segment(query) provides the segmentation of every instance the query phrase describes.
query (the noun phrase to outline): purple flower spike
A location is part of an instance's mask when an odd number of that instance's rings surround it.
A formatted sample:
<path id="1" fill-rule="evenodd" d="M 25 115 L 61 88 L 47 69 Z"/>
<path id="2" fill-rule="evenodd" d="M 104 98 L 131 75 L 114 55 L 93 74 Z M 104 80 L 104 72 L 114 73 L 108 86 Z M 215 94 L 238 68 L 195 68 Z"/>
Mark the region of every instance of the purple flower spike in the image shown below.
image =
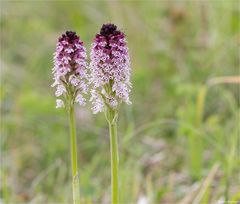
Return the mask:
<path id="1" fill-rule="evenodd" d="M 117 109 L 119 105 L 122 101 L 130 105 L 129 94 L 131 88 L 130 77 L 130 60 L 129 56 L 128 49 L 126 42 L 125 34 L 117 29 L 117 27 L 113 24 L 104 24 L 101 29 L 99 34 L 97 34 L 92 44 L 90 56 L 91 60 L 90 65 L 91 76 L 90 77 L 90 81 L 93 85 L 93 89 L 91 91 L 92 96 L 90 100 L 94 106 L 92 109 L 94 113 L 101 112 L 104 110 L 104 103 L 108 106 L 113 109 Z"/>
<path id="2" fill-rule="evenodd" d="M 87 92 L 88 88 L 87 81 L 88 77 L 87 72 L 87 66 L 86 58 L 87 60 L 86 50 L 82 42 L 75 32 L 68 31 L 60 37 L 58 41 L 54 55 L 54 66 L 53 70 L 54 78 L 54 82 L 52 85 L 52 87 L 56 86 L 56 90 L 55 94 L 57 97 L 64 96 L 71 96 L 72 102 L 77 102 L 81 105 L 85 105 L 85 99 L 82 94 Z M 64 107 L 64 103 L 62 99 L 57 99 L 57 104 L 56 108 Z"/>

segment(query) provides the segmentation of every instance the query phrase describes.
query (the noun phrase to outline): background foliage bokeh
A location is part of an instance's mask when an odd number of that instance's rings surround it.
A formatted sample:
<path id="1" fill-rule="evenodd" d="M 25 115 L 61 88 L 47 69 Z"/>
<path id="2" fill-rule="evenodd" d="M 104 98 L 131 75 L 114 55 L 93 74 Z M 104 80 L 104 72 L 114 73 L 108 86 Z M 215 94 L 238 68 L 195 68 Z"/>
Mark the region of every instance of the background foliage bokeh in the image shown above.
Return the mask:
<path id="1" fill-rule="evenodd" d="M 226 83 L 211 85 L 210 81 L 220 76 L 239 76 L 239 30 L 240 14 L 239 1 L 0 1 L 1 17 L 0 21 L 1 31 L 1 173 L 0 199 L 6 203 L 71 203 L 71 187 L 68 124 L 64 110 L 55 109 L 54 90 L 50 87 L 52 81 L 53 54 L 58 37 L 67 30 L 75 30 L 80 36 L 89 51 L 92 40 L 103 23 L 113 22 L 126 33 L 131 56 L 133 89 L 131 95 L 133 105 L 123 106 L 120 115 L 119 135 L 120 151 L 120 200 L 122 204 L 139 203 L 190 203 L 197 199 L 202 203 L 212 203 L 226 199 L 234 201 L 240 199 L 239 114 L 239 84 Z M 89 106 L 85 108 L 78 107 L 76 112 L 79 155 L 81 193 L 85 203 L 110 203 L 110 177 L 109 144 L 106 121 L 103 114 L 93 115 Z M 209 185 L 202 185 L 208 180 Z"/>

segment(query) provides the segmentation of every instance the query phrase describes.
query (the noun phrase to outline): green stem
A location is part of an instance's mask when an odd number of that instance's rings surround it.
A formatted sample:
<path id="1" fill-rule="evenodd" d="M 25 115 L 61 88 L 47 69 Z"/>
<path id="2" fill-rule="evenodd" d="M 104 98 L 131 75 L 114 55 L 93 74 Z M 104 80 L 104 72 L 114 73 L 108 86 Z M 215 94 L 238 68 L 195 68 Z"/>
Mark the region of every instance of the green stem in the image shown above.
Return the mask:
<path id="1" fill-rule="evenodd" d="M 70 101 L 69 108 L 69 125 L 70 129 L 71 145 L 71 154 L 72 172 L 72 179 L 73 197 L 73 204 L 80 204 L 80 200 L 79 181 L 78 169 L 77 158 L 77 150 L 76 133 L 76 129 L 74 111 L 74 103 L 73 105 Z"/>
<path id="2" fill-rule="evenodd" d="M 111 194 L 112 204 L 118 204 L 118 181 L 118 175 L 119 163 L 118 148 L 117 129 L 117 120 L 116 118 L 117 116 L 115 112 L 111 110 L 109 110 L 109 117 L 108 121 L 109 125 L 110 141 L 111 157 Z"/>

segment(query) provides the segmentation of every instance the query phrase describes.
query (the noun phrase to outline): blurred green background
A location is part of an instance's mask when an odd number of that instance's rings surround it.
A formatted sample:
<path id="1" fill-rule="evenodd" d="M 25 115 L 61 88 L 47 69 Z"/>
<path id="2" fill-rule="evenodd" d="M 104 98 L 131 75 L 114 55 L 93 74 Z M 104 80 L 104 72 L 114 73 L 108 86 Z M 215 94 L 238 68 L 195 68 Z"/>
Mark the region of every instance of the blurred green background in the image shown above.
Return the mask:
<path id="1" fill-rule="evenodd" d="M 103 23 L 113 22 L 126 33 L 131 56 L 133 89 L 131 95 L 133 104 L 129 106 L 122 106 L 119 124 L 120 164 L 120 204 L 164 204 L 211 203 L 240 200 L 240 130 L 239 126 L 240 102 L 239 77 L 240 10 L 239 1 L 25 1 L 1 1 L 1 55 L 1 160 L 0 203 L 71 203 L 71 178 L 67 114 L 62 110 L 55 109 L 54 89 L 50 87 L 52 81 L 53 54 L 58 37 L 67 30 L 77 31 L 89 51 L 92 40 Z M 78 107 L 76 112 L 81 193 L 84 204 L 106 204 L 110 202 L 110 161 L 108 131 L 104 114 L 92 115 L 90 107 L 82 108 Z"/>

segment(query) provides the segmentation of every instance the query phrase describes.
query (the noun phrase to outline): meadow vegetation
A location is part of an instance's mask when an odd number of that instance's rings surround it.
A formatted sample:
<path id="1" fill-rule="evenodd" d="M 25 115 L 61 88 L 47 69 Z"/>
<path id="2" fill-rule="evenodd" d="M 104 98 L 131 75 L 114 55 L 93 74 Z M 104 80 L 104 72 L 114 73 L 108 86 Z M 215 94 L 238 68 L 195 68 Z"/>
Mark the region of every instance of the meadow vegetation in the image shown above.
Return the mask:
<path id="1" fill-rule="evenodd" d="M 103 23 L 113 22 L 126 33 L 131 57 L 133 87 L 130 97 L 132 101 L 132 106 L 122 106 L 118 129 L 120 160 L 120 204 L 171 204 L 214 203 L 226 201 L 240 201 L 240 111 L 239 28 L 240 16 L 239 1 L 230 1 L 78 1 L 0 1 L 1 52 L 0 56 L 1 64 L 1 162 L 0 203 L 71 203 L 71 175 L 67 118 L 64 110 L 55 109 L 54 90 L 50 87 L 52 80 L 53 54 L 58 37 L 67 30 L 75 30 L 85 43 L 85 47 L 89 50 L 93 39 Z M 84 107 L 77 106 L 76 111 L 78 154 L 80 174 L 81 197 L 86 204 L 106 204 L 110 202 L 110 163 L 108 127 L 103 114 L 92 115 L 90 106 Z"/>

